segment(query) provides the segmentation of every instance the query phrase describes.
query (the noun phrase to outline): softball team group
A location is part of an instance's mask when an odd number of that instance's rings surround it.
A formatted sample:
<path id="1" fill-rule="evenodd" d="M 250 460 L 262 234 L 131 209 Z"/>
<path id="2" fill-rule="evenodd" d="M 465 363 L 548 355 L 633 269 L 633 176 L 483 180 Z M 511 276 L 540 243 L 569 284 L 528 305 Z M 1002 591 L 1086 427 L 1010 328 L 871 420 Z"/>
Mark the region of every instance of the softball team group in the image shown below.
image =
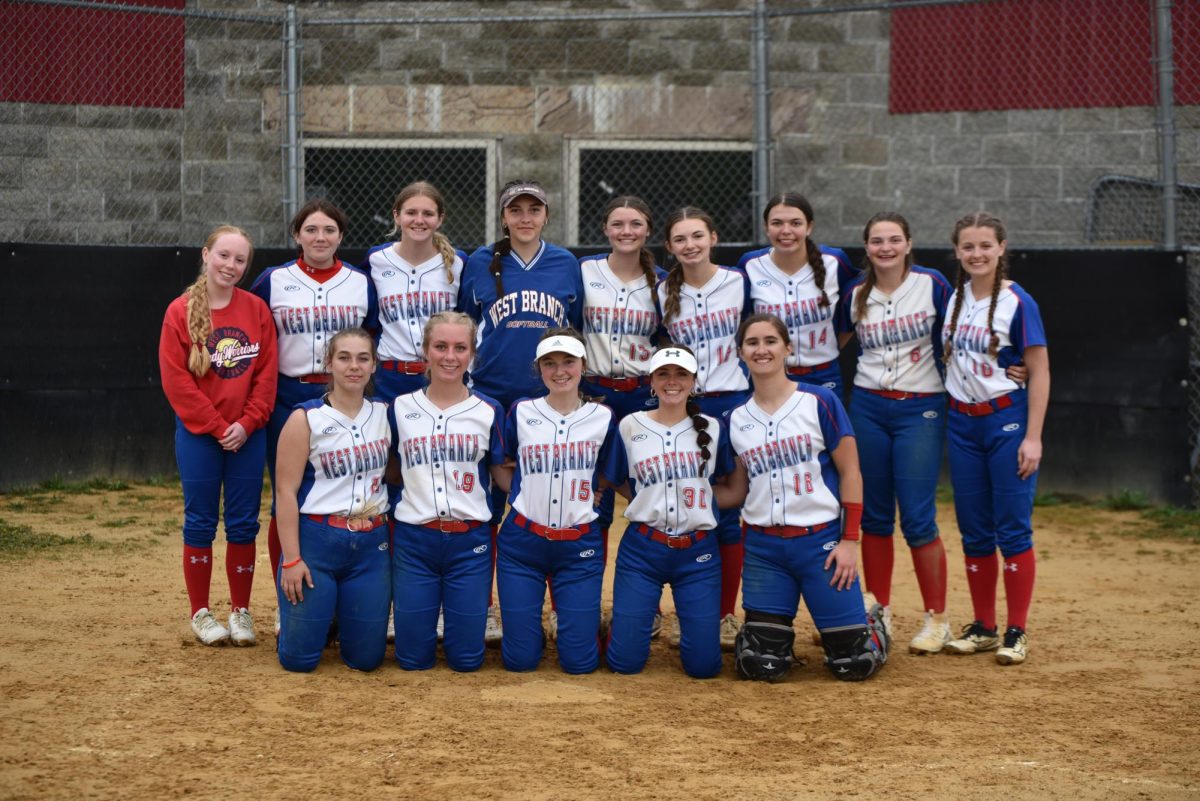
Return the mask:
<path id="1" fill-rule="evenodd" d="M 404 188 L 393 207 L 395 241 L 372 248 L 360 269 L 336 258 L 348 219 L 328 201 L 310 201 L 291 222 L 299 257 L 262 273 L 248 292 L 237 287 L 253 257 L 249 236 L 233 226 L 217 227 L 204 244 L 200 276 L 166 311 L 159 350 L 164 389 L 177 416 L 176 449 L 185 503 L 183 565 L 195 636 L 204 644 L 255 644 L 249 605 L 264 460 L 272 476 L 273 500 L 268 545 L 279 605 L 276 651 L 284 669 L 310 672 L 335 639 L 344 663 L 357 670 L 374 670 L 394 637 L 396 662 L 407 671 L 434 667 L 439 643 L 452 670 L 476 671 L 495 640 L 507 670 L 536 670 L 549 636 L 565 673 L 641 672 L 662 626 L 661 594 L 671 584 L 676 615 L 667 635 L 691 677 L 716 677 L 728 649 L 742 678 L 777 681 L 793 666 L 794 619 L 803 598 L 834 677 L 865 680 L 885 665 L 893 637 L 891 598 L 896 508 L 927 614 L 908 647 L 913 654 L 994 652 L 998 664 L 1020 664 L 1028 654 L 1026 624 L 1035 578 L 1031 517 L 1049 389 L 1046 341 L 1037 305 L 1007 274 L 1007 234 L 1001 221 L 982 212 L 959 219 L 951 235 L 960 269 L 953 288 L 937 272 L 913 264 L 909 225 L 899 213 L 878 213 L 865 225 L 863 270 L 854 271 L 843 252 L 813 242 L 814 210 L 803 196 L 786 192 L 769 200 L 763 220 L 770 247 L 746 254 L 736 268 L 712 262 L 718 234 L 711 216 L 691 206 L 676 210 L 662 226 L 668 262 L 660 268 L 645 244 L 655 229 L 646 203 L 628 195 L 609 202 L 602 223 L 611 252 L 581 259 L 542 239 L 550 204 L 540 183 L 521 179 L 499 194 L 504 238 L 466 257 L 439 231 L 447 216 L 442 196 L 426 182 Z M 974 618 L 955 635 L 947 614 L 947 559 L 936 522 L 935 492 L 948 430 L 950 469 Z M 223 496 L 231 611 L 226 625 L 210 609 L 212 550 Z M 602 618 L 601 597 L 615 493 L 627 498 L 625 532 L 616 555 L 611 619 Z M 837 355 L 853 338 L 860 352 L 846 411 Z M 1001 571 L 1007 607 L 1003 630 L 995 609 Z M 547 587 L 553 609 L 542 624 Z"/>

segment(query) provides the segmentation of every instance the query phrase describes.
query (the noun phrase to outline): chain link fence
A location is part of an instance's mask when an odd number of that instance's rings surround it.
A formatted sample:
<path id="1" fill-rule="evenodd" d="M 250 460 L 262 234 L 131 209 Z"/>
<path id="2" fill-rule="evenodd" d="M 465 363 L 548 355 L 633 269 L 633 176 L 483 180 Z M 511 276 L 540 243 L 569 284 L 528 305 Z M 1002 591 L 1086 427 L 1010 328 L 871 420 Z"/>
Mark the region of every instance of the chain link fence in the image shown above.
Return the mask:
<path id="1" fill-rule="evenodd" d="M 550 239 L 570 245 L 601 246 L 599 209 L 615 193 L 646 196 L 659 219 L 685 201 L 712 211 L 726 244 L 760 239 L 756 208 L 774 190 L 799 189 L 813 201 L 823 242 L 855 245 L 864 219 L 883 207 L 908 213 L 920 241 L 943 242 L 949 222 L 966 210 L 985 207 L 1005 217 L 1021 245 L 1124 246 L 1165 242 L 1163 174 L 1173 174 L 1176 243 L 1200 246 L 1200 4 L 1143 0 L 970 0 L 892 6 L 851 0 L 792 5 L 730 0 L 688 2 L 548 0 L 312 4 L 298 7 L 294 29 L 285 24 L 289 6 L 266 0 L 247 6 L 219 0 L 137 0 L 137 4 L 3 0 L 0 9 L 0 238 L 15 241 L 115 244 L 194 244 L 216 221 L 237 221 L 265 245 L 285 245 L 288 214 L 309 197 L 326 196 L 345 208 L 353 221 L 347 244 L 362 247 L 387 237 L 394 194 L 413 179 L 431 180 L 447 194 L 449 235 L 464 248 L 496 238 L 496 187 L 512 177 L 538 177 L 552 193 Z M 1166 68 L 1174 79 L 1174 103 L 1161 105 L 1159 79 Z M 1173 31 L 1166 62 L 1160 47 L 1163 9 Z M 290 82 L 286 67 L 289 46 L 299 55 Z"/>

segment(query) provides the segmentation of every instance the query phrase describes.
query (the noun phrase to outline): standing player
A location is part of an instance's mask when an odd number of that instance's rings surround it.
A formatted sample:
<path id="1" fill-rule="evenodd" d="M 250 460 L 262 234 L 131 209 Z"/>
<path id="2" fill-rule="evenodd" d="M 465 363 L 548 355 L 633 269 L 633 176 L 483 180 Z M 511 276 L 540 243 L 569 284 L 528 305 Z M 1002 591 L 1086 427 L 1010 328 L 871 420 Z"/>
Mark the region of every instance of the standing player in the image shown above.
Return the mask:
<path id="1" fill-rule="evenodd" d="M 617 196 L 604 209 L 603 230 L 611 245 L 610 253 L 579 259 L 584 289 L 583 324 L 588 372 L 582 381 L 585 395 L 602 399 L 614 412 L 618 421 L 630 414 L 654 406 L 646 373 L 648 361 L 655 348 L 653 340 L 662 322 L 655 301 L 655 286 L 665 275 L 646 246 L 647 239 L 653 229 L 650 209 L 643 199 L 633 196 Z M 610 487 L 601 494 L 597 524 L 601 528 L 607 554 L 608 530 L 612 523 L 615 497 Z M 552 612 L 548 634 L 553 638 L 556 625 L 556 613 Z M 653 635 L 660 633 L 662 617 L 657 615 Z"/>
<path id="2" fill-rule="evenodd" d="M 614 580 L 613 620 L 606 655 L 609 667 L 619 673 L 639 673 L 648 659 L 653 628 L 664 583 L 671 584 L 681 631 L 679 646 L 684 669 L 693 679 L 717 676 L 722 666 L 720 639 L 720 554 L 715 537 L 709 536 L 717 524 L 712 482 L 732 470 L 732 457 L 718 420 L 702 414 L 691 397 L 699 367 L 694 356 L 685 346 L 669 345 L 657 351 L 649 363 L 652 390 L 659 402 L 655 410 L 635 412 L 620 422 L 619 431 L 628 483 L 621 490 L 631 500 L 625 515 L 630 523 L 620 544 Z"/>
<path id="3" fill-rule="evenodd" d="M 838 358 L 839 347 L 835 308 L 856 274 L 846 259 L 822 251 L 812 239 L 814 220 L 812 205 L 799 193 L 785 192 L 771 198 L 763 215 L 765 230 L 772 247 L 766 251 L 756 251 L 744 256 L 741 262 L 748 277 L 754 313 L 774 314 L 787 324 L 794 351 L 788 358 L 787 373 L 794 380 L 831 389 L 842 398 L 842 381 Z"/>
<path id="4" fill-rule="evenodd" d="M 747 528 L 743 604 L 746 616 L 735 650 L 737 670 L 742 677 L 773 682 L 785 676 L 793 661 L 793 621 L 802 596 L 820 634 L 828 667 L 840 681 L 866 680 L 887 661 L 888 641 L 878 603 L 866 615 L 856 571 L 862 492 L 854 435 L 841 402 L 831 390 L 794 383 L 786 374 L 786 360 L 792 351 L 787 325 L 772 315 L 752 315 L 739 327 L 739 355 L 747 364 L 754 382 L 754 397 L 730 415 L 730 439 L 739 460 L 725 492 L 717 488 L 719 505 L 746 497 L 742 512 Z"/>
<path id="5" fill-rule="evenodd" d="M 597 473 L 613 484 L 619 467 L 613 442 L 617 436 L 613 412 L 607 406 L 583 400 L 578 387 L 586 364 L 583 337 L 571 329 L 549 329 L 536 349 L 536 363 L 548 393 L 547 397 L 517 401 L 508 413 L 504 438 L 506 452 L 515 471 L 511 481 L 511 509 L 500 530 L 497 575 L 504 626 L 502 657 L 507 670 L 524 671 L 536 669 L 543 651 L 542 609 L 549 579 L 558 615 L 558 656 L 563 671 L 575 674 L 593 672 L 599 664 L 600 607 L 604 568 L 603 546 L 592 495 Z"/>
<path id="6" fill-rule="evenodd" d="M 426 366 L 422 338 L 426 323 L 433 315 L 456 307 L 465 257 L 455 250 L 440 229 L 445 220 L 445 207 L 441 193 L 428 182 L 416 182 L 403 188 L 396 198 L 392 211 L 394 226 L 391 235 L 400 237 L 398 241 L 376 246 L 369 251 L 362 269 L 369 274 L 378 300 L 379 350 L 380 368 L 375 380 L 377 396 L 389 403 L 398 396 L 419 390 L 426 384 Z"/>
<path id="7" fill-rule="evenodd" d="M 277 442 L 284 425 L 296 405 L 323 396 L 331 379 L 322 361 L 331 336 L 341 330 L 361 326 L 374 327 L 375 292 L 369 278 L 362 272 L 345 264 L 336 257 L 336 251 L 349 225 L 345 213 L 327 201 L 318 199 L 307 202 L 291 220 L 291 233 L 301 252 L 296 260 L 266 270 L 254 282 L 251 291 L 263 299 L 272 312 L 278 334 L 279 372 L 276 403 L 267 428 L 267 466 L 274 486 Z M 274 576 L 278 573 L 280 546 L 274 503 L 267 542 Z"/>
<path id="8" fill-rule="evenodd" d="M 951 289 L 939 272 L 913 265 L 910 229 L 906 219 L 894 211 L 875 214 L 864 227 L 865 271 L 850 287 L 839 310 L 842 345 L 856 334 L 859 350 L 850 414 L 861 462 L 864 491 L 862 558 L 866 585 L 884 609 L 884 620 L 891 637 L 890 597 L 892 576 L 895 511 L 899 505 L 901 529 L 909 547 L 926 614 L 924 626 L 908 646 L 913 654 L 937 653 L 951 638 L 946 611 L 946 558 L 936 521 L 936 493 L 944 439 L 946 402 L 941 374 L 942 362 L 941 330 Z"/>
<path id="9" fill-rule="evenodd" d="M 422 336 L 423 356 L 429 367 L 429 386 L 395 399 L 389 410 L 404 493 L 395 510 L 392 586 L 395 608 L 397 662 L 406 670 L 425 670 L 435 665 L 439 608 L 444 608 L 445 657 L 455 671 L 476 671 L 484 659 L 484 635 L 491 583 L 492 559 L 488 520 L 491 516 L 489 470 L 499 472 L 505 460 L 502 432 L 504 414 L 494 401 L 470 391 L 462 380 L 474 354 L 475 324 L 463 313 L 442 311 L 429 318 Z"/>
<path id="10" fill-rule="evenodd" d="M 506 410 L 519 398 L 542 395 L 546 390 L 536 373 L 528 367 L 542 335 L 547 329 L 568 326 L 579 330 L 582 322 L 583 289 L 578 260 L 566 249 L 544 242 L 541 235 L 549 218 L 546 190 L 537 181 L 522 179 L 509 182 L 501 190 L 499 201 L 504 238 L 472 254 L 463 273 L 459 307 L 479 324 L 477 352 L 471 372 L 472 387 L 496 401 Z M 492 644 L 502 638 L 501 618 L 494 606 L 489 612 L 487 639 Z M 493 491 L 493 532 L 504 512 L 504 493 Z"/>
<path id="11" fill-rule="evenodd" d="M 673 213 L 666 223 L 666 248 L 673 261 L 667 277 L 658 284 L 657 291 L 664 326 L 671 341 L 686 345 L 695 353 L 697 361 L 696 399 L 702 413 L 726 422 L 730 411 L 745 402 L 750 392 L 745 369 L 736 356 L 736 332 L 741 321 L 749 314 L 750 294 L 745 274 L 738 270 L 713 264 L 710 252 L 717 242 L 715 227 L 708 213 L 693 207 L 684 207 Z M 726 651 L 733 648 L 739 625 L 734 613 L 741 579 L 743 555 L 742 533 L 738 520 L 738 508 L 723 506 L 716 530 L 721 556 L 721 644 Z"/>
<path id="12" fill-rule="evenodd" d="M 1035 556 L 1032 544 L 1032 515 L 1037 473 L 1042 457 L 1041 435 L 1049 397 L 1050 373 L 1046 339 L 1038 307 L 1021 286 L 1008 279 L 1007 235 L 1001 220 L 981 211 L 958 220 L 952 238 L 960 268 L 945 331 L 947 389 L 950 395 L 949 454 L 957 520 L 961 532 L 975 619 L 945 650 L 956 654 L 996 649 L 996 661 L 1004 665 L 1024 663 L 1028 647 L 1025 629 L 1034 586 Z M 1002 553 L 1008 618 L 1002 642 L 996 627 L 997 548 Z M 1006 368 L 1022 359 L 1029 371 L 1027 389 L 1005 374 Z"/>
<path id="13" fill-rule="evenodd" d="M 301 403 L 289 416 L 278 442 L 276 509 L 283 554 L 278 580 L 281 628 L 278 646 L 279 663 L 289 671 L 311 672 L 319 662 L 331 623 L 337 621 L 341 658 L 352 669 L 370 671 L 379 665 L 384 655 L 391 585 L 386 486 L 384 480 L 392 444 L 386 404 L 366 398 L 377 363 L 372 335 L 354 327 L 331 335 L 323 367 L 332 377 L 327 395 Z"/>
<path id="14" fill-rule="evenodd" d="M 252 584 L 266 436 L 264 429 L 274 403 L 276 384 L 275 334 L 269 311 L 259 299 L 237 287 L 251 261 L 254 249 L 248 236 L 239 227 L 219 226 L 210 233 L 201 254 L 202 268 L 195 282 L 167 307 L 160 338 L 159 359 L 163 389 L 176 415 L 176 453 L 184 495 L 183 570 L 191 607 L 191 625 L 196 637 L 207 646 L 231 641 L 236 645 L 254 645 L 255 635 L 249 608 Z M 213 550 L 223 486 L 225 503 L 226 565 L 232 608 L 227 629 L 208 609 Z"/>

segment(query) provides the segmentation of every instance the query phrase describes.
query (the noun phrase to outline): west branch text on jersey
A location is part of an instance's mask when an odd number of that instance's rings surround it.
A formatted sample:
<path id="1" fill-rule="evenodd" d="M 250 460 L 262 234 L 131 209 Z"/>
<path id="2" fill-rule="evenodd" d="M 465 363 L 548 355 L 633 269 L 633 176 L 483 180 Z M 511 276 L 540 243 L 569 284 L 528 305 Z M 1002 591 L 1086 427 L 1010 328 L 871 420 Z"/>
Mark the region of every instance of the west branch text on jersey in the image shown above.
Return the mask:
<path id="1" fill-rule="evenodd" d="M 409 438 L 402 441 L 400 450 L 402 454 L 405 468 L 432 463 L 459 462 L 477 464 L 482 457 L 482 437 L 477 434 L 441 434 Z"/>
<path id="2" fill-rule="evenodd" d="M 813 459 L 813 448 L 810 434 L 802 434 L 751 448 L 738 455 L 739 460 L 745 465 L 750 479 L 769 471 L 784 469 Z"/>
<path id="3" fill-rule="evenodd" d="M 384 295 L 379 298 L 379 313 L 382 320 L 388 323 L 412 319 L 425 319 L 439 312 L 453 309 L 457 301 L 456 293 L 448 291 L 420 291 Z"/>
<path id="4" fill-rule="evenodd" d="M 493 327 L 497 328 L 509 317 L 519 314 L 536 314 L 551 318 L 559 328 L 566 325 L 567 309 L 562 302 L 550 294 L 539 290 L 522 290 L 508 293 L 496 301 L 487 311 Z"/>
<path id="5" fill-rule="evenodd" d="M 593 441 L 583 441 L 558 444 L 533 444 L 520 447 L 518 453 L 521 471 L 525 475 L 580 470 L 594 472 L 598 458 L 600 444 Z"/>
<path id="6" fill-rule="evenodd" d="M 641 486 L 650 486 L 669 481 L 702 477 L 706 471 L 707 462 L 699 451 L 673 451 L 655 455 L 634 464 L 633 472 Z"/>
<path id="7" fill-rule="evenodd" d="M 360 322 L 360 307 L 356 305 L 326 305 L 302 307 L 279 307 L 275 310 L 278 315 L 278 324 L 281 334 L 335 333 L 344 329 L 358 326 Z"/>
<path id="8" fill-rule="evenodd" d="M 891 320 L 886 320 L 876 323 L 860 322 L 856 327 L 856 333 L 863 348 L 867 349 L 907 343 L 928 338 L 932 331 L 933 318 L 926 310 L 915 313 L 901 316 Z"/>
<path id="9" fill-rule="evenodd" d="M 384 469 L 387 463 L 391 444 L 390 438 L 384 438 L 373 441 L 348 447 L 318 453 L 319 461 L 325 478 L 339 478 L 351 474 Z"/>

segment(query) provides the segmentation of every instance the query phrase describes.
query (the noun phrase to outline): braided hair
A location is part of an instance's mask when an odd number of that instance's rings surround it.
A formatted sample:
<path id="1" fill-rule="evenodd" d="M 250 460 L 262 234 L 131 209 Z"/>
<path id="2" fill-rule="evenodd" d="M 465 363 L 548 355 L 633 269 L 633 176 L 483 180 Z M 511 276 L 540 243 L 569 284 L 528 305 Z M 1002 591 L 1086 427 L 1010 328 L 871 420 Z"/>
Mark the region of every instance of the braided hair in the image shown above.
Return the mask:
<path id="1" fill-rule="evenodd" d="M 703 462 L 700 469 L 700 476 L 706 476 L 708 469 L 708 464 L 711 458 L 711 451 L 709 447 L 712 442 L 712 436 L 708 431 L 709 421 L 702 413 L 699 405 L 693 397 L 689 397 L 686 403 L 685 410 L 690 418 L 697 435 L 697 442 Z M 675 343 L 669 343 L 658 348 L 655 353 L 664 350 L 680 350 L 686 352 L 694 357 L 694 353 L 688 346 Z"/>
<path id="2" fill-rule="evenodd" d="M 671 232 L 674 226 L 687 219 L 696 219 L 701 221 L 711 233 L 717 232 L 711 215 L 703 210 L 692 206 L 685 206 L 676 210 L 666 219 L 665 232 L 668 244 L 667 251 L 667 276 L 665 280 L 667 296 L 663 305 L 663 325 L 680 312 L 680 293 L 684 280 L 683 268 L 670 250 L 669 243 Z"/>
<path id="3" fill-rule="evenodd" d="M 993 329 L 994 315 L 1000 293 L 1010 270 L 1007 250 L 999 257 L 992 285 L 987 324 L 990 333 L 988 354 L 992 359 L 998 356 L 1000 340 L 998 333 Z M 976 212 L 960 219 L 955 224 L 951 240 L 957 249 L 960 233 L 967 228 L 977 227 L 991 229 L 995 236 L 998 244 L 1005 245 L 1007 238 L 1005 226 L 999 218 L 985 212 Z M 950 318 L 950 326 L 947 338 L 949 345 L 943 357 L 945 362 L 949 362 L 954 349 L 954 338 L 961 309 L 966 281 L 966 273 L 960 262 L 956 278 L 954 309 Z"/>
<path id="4" fill-rule="evenodd" d="M 186 308 L 186 316 L 189 336 L 191 344 L 187 361 L 188 368 L 196 377 L 203 377 L 211 367 L 211 357 L 207 350 L 207 341 L 212 332 L 211 310 L 208 289 L 207 266 L 202 258 L 199 277 L 184 291 L 187 297 Z M 244 238 L 249 246 L 247 265 L 253 259 L 253 242 L 247 233 L 240 228 L 230 225 L 221 225 L 214 229 L 206 238 L 204 250 L 210 252 L 218 239 L 227 234 L 239 235 Z"/>
<path id="5" fill-rule="evenodd" d="M 622 195 L 614 198 L 606 205 L 603 211 L 603 219 L 606 227 L 612 213 L 618 209 L 629 208 L 642 215 L 646 222 L 648 236 L 654 230 L 650 208 L 646 202 L 639 197 L 631 195 Z M 646 279 L 648 286 L 653 289 L 657 282 L 656 264 L 654 255 L 644 244 L 639 251 L 639 264 Z"/>
<path id="6" fill-rule="evenodd" d="M 876 284 L 877 277 L 874 265 L 868 255 L 864 253 L 862 265 L 865 274 L 865 278 L 854 304 L 854 315 L 856 320 L 865 319 L 868 300 L 871 292 Z M 878 223 L 889 222 L 899 226 L 907 242 L 911 243 L 911 234 L 908 221 L 900 213 L 893 211 L 878 212 L 868 220 L 863 231 L 863 240 L 865 245 L 869 241 L 872 228 Z M 904 272 L 906 276 L 913 264 L 911 248 L 905 257 Z"/>
<path id="7" fill-rule="evenodd" d="M 811 225 L 815 220 L 811 203 L 801 194 L 793 192 L 783 192 L 775 195 L 769 199 L 763 213 L 763 219 L 764 225 L 768 225 L 772 209 L 778 206 L 782 206 L 799 209 L 803 214 L 807 222 Z M 823 255 L 817 245 L 811 237 L 805 236 L 805 242 L 807 262 L 813 273 L 815 283 L 821 294 L 819 302 L 820 306 L 829 306 L 830 302 L 825 289 L 826 271 Z"/>
<path id="8" fill-rule="evenodd" d="M 489 265 L 489 270 L 494 280 L 498 299 L 505 295 L 502 276 L 502 259 L 512 253 L 512 245 L 507 226 L 502 223 L 503 237 L 492 245 L 493 256 Z M 540 187 L 540 183 L 531 179 L 519 178 L 506 183 L 500 190 L 500 197 L 503 198 L 504 193 L 514 186 L 529 185 Z M 502 216 L 505 209 L 501 209 Z"/>
<path id="9" fill-rule="evenodd" d="M 420 196 L 426 197 L 434 202 L 439 218 L 445 218 L 445 205 L 443 196 L 431 183 L 424 181 L 418 181 L 405 186 L 396 197 L 392 209 L 394 218 L 402 209 L 404 204 L 413 197 Z M 448 238 L 439 230 L 433 233 L 432 242 L 436 250 L 442 257 L 446 273 L 447 283 L 453 283 L 454 279 L 452 268 L 455 260 L 456 254 Z M 397 237 L 400 233 L 399 224 L 395 224 L 388 236 Z"/>

